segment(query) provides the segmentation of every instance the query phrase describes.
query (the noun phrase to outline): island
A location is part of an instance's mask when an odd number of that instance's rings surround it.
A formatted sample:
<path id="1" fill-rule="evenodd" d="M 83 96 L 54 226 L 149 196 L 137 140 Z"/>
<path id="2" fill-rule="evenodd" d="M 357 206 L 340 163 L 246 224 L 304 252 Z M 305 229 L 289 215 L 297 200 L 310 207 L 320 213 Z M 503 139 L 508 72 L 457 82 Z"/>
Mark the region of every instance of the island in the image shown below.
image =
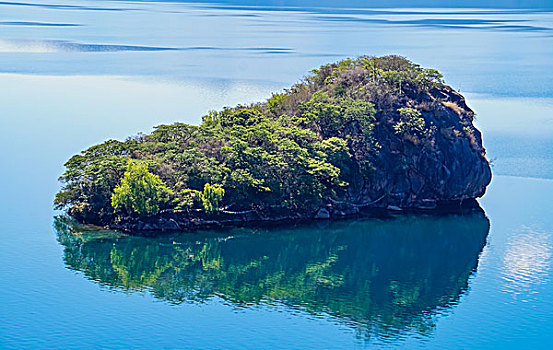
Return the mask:
<path id="1" fill-rule="evenodd" d="M 78 222 L 129 232 L 181 231 L 228 225 L 254 225 L 344 218 L 365 215 L 384 215 L 389 212 L 439 212 L 454 208 L 479 208 L 475 198 L 482 196 L 491 180 L 491 171 L 482 142 L 481 133 L 473 126 L 474 113 L 467 105 L 464 97 L 442 81 L 443 77 L 437 70 L 424 68 L 400 56 L 393 55 L 381 57 L 364 56 L 325 65 L 314 70 L 291 88 L 273 95 L 265 102 L 213 111 L 204 116 L 200 126 L 181 123 L 156 126 L 151 134 L 133 136 L 123 141 L 112 140 L 93 146 L 70 158 L 60 179 L 63 185 L 55 200 L 56 208 L 63 209 Z"/>

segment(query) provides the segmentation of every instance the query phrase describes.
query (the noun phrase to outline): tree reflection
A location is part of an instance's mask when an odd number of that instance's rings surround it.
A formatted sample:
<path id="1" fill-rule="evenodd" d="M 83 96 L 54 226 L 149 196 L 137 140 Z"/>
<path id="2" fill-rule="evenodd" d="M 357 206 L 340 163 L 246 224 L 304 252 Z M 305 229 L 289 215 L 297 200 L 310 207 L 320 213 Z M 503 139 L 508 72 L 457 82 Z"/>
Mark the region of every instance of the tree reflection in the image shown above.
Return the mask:
<path id="1" fill-rule="evenodd" d="M 225 233 L 201 232 L 159 237 L 129 237 L 106 231 L 85 231 L 62 216 L 55 219 L 59 242 L 64 246 L 64 260 L 68 267 L 82 272 L 90 279 L 119 290 L 148 290 L 156 297 L 173 303 L 203 302 L 217 295 L 238 306 L 245 306 L 275 303 L 317 314 L 330 315 L 362 331 L 365 336 L 392 336 L 407 332 L 426 334 L 434 327 L 434 316 L 454 306 L 468 286 L 468 278 L 476 269 L 479 255 L 485 244 L 490 223 L 483 213 L 460 216 L 403 216 L 386 220 L 371 219 L 272 229 L 230 229 Z"/>

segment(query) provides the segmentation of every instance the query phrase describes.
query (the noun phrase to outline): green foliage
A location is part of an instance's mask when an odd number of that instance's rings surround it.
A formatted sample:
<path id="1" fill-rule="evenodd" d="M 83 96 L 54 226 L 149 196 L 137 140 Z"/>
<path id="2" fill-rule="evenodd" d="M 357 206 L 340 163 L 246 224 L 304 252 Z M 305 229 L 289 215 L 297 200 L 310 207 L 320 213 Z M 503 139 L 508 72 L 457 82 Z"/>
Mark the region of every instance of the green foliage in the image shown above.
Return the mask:
<path id="1" fill-rule="evenodd" d="M 149 172 L 146 164 L 134 162 L 129 162 L 126 171 L 123 176 L 120 183 L 114 188 L 114 192 L 111 198 L 111 204 L 116 212 L 125 210 L 130 213 L 146 214 L 150 215 L 155 214 L 159 211 L 160 206 L 172 192 L 158 176 Z"/>
<path id="2" fill-rule="evenodd" d="M 273 94 L 271 98 L 267 100 L 267 107 L 270 112 L 274 114 L 278 114 L 284 107 L 285 104 L 287 100 L 287 95 L 282 93 L 278 94 Z"/>
<path id="3" fill-rule="evenodd" d="M 152 139 L 157 141 L 166 143 L 171 142 L 183 143 L 191 139 L 195 133 L 198 129 L 198 126 L 193 126 L 183 123 L 175 123 L 171 125 L 162 125 L 156 126 L 154 131 L 151 135 Z"/>
<path id="4" fill-rule="evenodd" d="M 192 209 L 196 206 L 201 205 L 201 192 L 196 190 L 188 189 L 183 189 L 179 191 L 177 197 L 172 201 L 175 206 L 175 210 L 188 210 Z"/>
<path id="5" fill-rule="evenodd" d="M 206 183 L 204 187 L 203 191 L 200 196 L 204 210 L 209 213 L 215 212 L 220 209 L 220 204 L 222 200 L 225 193 L 224 189 L 221 185 L 217 184 L 213 185 Z"/>
<path id="6" fill-rule="evenodd" d="M 470 136 L 474 135 L 474 130 L 469 126 L 465 126 L 464 125 L 463 130 L 466 135 L 470 135 Z"/>
<path id="7" fill-rule="evenodd" d="M 66 170 L 60 179 L 64 186 L 55 198 L 57 208 L 69 207 L 69 213 L 82 221 L 104 224 L 114 217 L 111 202 L 119 215 L 135 213 L 152 214 L 160 209 L 217 211 L 222 206 L 235 210 L 260 209 L 270 207 L 307 210 L 316 208 L 329 198 L 341 200 L 347 196 L 347 187 L 353 176 L 365 176 L 372 171 L 380 149 L 379 139 L 391 120 L 396 134 L 430 137 L 429 128 L 417 109 L 405 107 L 409 94 L 418 96 L 424 94 L 432 100 L 430 89 L 441 84 L 441 75 L 436 70 L 424 69 L 400 56 L 372 57 L 363 56 L 320 67 L 302 82 L 280 94 L 275 94 L 265 103 L 213 111 L 204 116 L 200 127 L 179 123 L 156 126 L 151 134 L 132 137 L 123 142 L 111 140 L 92 147 L 73 157 L 65 164 Z"/>
<path id="8" fill-rule="evenodd" d="M 72 157 L 65 163 L 66 170 L 59 180 L 65 184 L 62 189 L 56 196 L 54 203 L 58 210 L 69 206 L 71 215 L 81 219 L 86 218 L 92 222 L 101 224 L 113 214 L 110 199 L 114 188 L 125 171 L 130 154 L 138 147 L 138 143 L 134 141 L 119 142 L 119 141 L 110 140 L 101 144 L 91 147 L 80 154 Z"/>
<path id="9" fill-rule="evenodd" d="M 421 116 L 421 112 L 412 108 L 407 107 L 403 108 L 399 108 L 398 111 L 402 119 L 393 126 L 394 129 L 397 134 L 416 133 L 422 134 L 425 130 L 425 120 Z"/>

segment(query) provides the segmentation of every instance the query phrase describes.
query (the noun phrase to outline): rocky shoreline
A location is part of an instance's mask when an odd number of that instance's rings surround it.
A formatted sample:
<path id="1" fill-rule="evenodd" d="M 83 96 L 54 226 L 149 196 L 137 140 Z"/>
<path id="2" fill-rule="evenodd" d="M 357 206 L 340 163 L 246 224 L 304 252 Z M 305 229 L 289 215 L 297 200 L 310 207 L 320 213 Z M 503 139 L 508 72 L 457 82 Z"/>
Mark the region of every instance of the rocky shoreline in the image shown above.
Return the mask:
<path id="1" fill-rule="evenodd" d="M 330 204 L 317 210 L 313 213 L 302 213 L 279 210 L 267 211 L 257 211 L 253 210 L 238 212 L 220 211 L 216 213 L 208 214 L 201 212 L 188 213 L 184 212 L 166 211 L 150 216 L 118 217 L 117 221 L 104 226 L 104 228 L 127 233 L 154 234 L 158 232 L 191 232 L 204 229 L 214 229 L 228 227 L 264 227 L 280 225 L 306 223 L 314 221 L 331 221 L 360 218 L 375 218 L 384 219 L 399 215 L 419 214 L 434 215 L 455 215 L 471 213 L 483 213 L 483 210 L 475 199 L 468 199 L 461 202 L 457 201 L 443 202 L 432 208 L 412 208 L 404 209 L 394 206 L 382 207 L 370 206 L 339 206 Z"/>

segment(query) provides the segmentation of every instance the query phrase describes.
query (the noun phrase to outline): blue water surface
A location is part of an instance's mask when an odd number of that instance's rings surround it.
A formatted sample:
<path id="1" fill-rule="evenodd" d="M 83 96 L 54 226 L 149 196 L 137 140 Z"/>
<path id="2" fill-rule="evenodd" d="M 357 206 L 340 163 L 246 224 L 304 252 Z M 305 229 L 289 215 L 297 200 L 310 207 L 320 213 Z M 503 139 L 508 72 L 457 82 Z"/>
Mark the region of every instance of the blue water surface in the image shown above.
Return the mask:
<path id="1" fill-rule="evenodd" d="M 549 1 L 505 1 L 499 9 L 494 2 L 375 2 L 371 7 L 360 1 L 333 2 L 295 1 L 150 1 L 22 0 L 0 2 L 0 193 L 1 243 L 0 248 L 0 348 L 233 348 L 355 348 L 378 347 L 431 348 L 549 348 L 553 342 L 553 200 L 553 15 Z M 448 83 L 463 93 L 476 114 L 495 176 L 480 204 L 485 214 L 440 217 L 400 216 L 387 220 L 365 220 L 259 230 L 231 230 L 150 238 L 125 237 L 109 232 L 70 234 L 67 223 L 51 208 L 65 160 L 82 149 L 110 138 L 122 139 L 139 132 L 149 132 L 154 125 L 179 121 L 198 123 L 207 111 L 230 105 L 259 101 L 297 82 L 309 70 L 325 63 L 363 54 L 401 54 L 422 65 L 442 70 Z"/>

